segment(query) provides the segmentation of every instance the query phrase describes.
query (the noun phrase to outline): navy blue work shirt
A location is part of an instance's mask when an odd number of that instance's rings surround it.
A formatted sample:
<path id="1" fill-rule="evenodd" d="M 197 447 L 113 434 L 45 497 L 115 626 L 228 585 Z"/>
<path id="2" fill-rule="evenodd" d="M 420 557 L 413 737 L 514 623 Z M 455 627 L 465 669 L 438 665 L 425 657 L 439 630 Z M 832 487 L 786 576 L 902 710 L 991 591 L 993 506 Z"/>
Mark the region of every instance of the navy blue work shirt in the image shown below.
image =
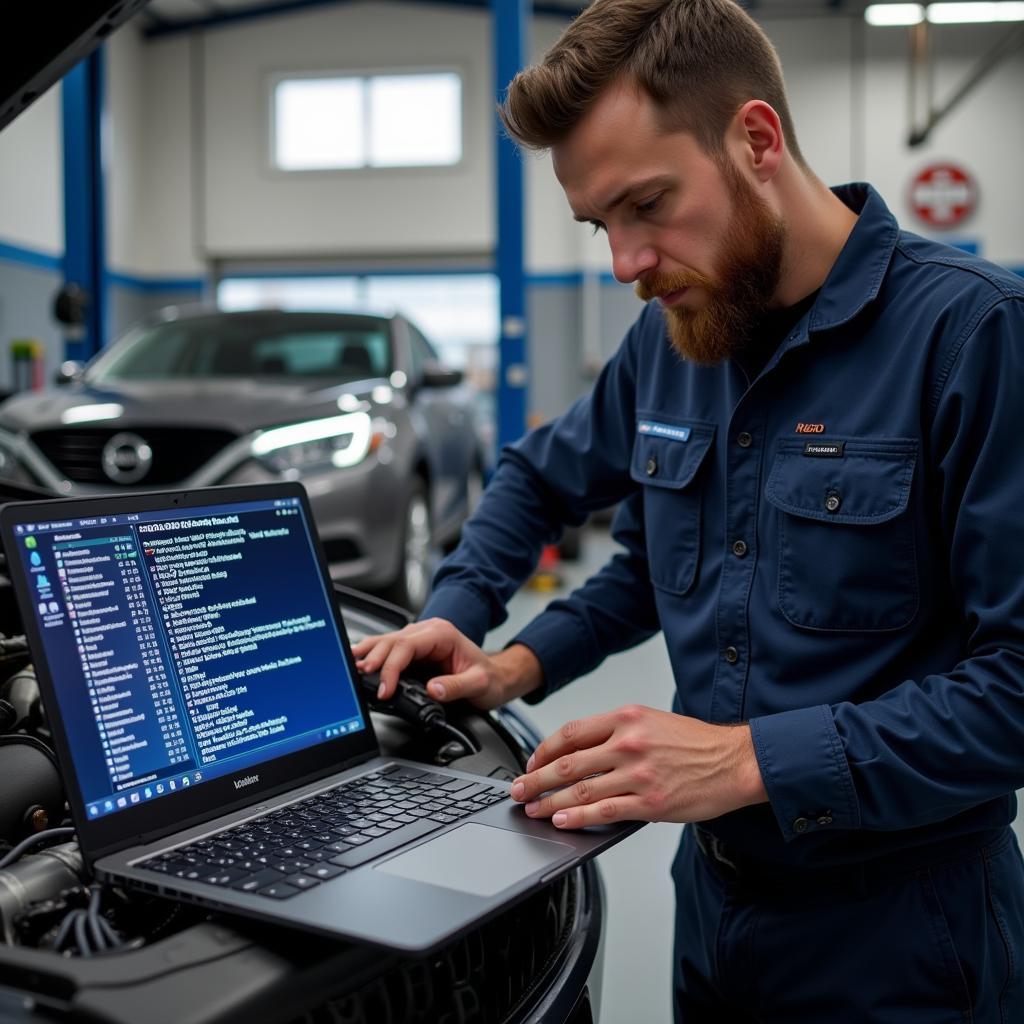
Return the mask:
<path id="1" fill-rule="evenodd" d="M 876 192 L 858 183 L 835 191 L 860 217 L 812 306 L 752 382 L 734 360 L 709 369 L 682 360 L 669 345 L 661 307 L 648 304 L 586 398 L 506 451 L 458 550 L 442 565 L 425 615 L 447 618 L 476 642 L 505 617 L 504 604 L 533 568 L 540 547 L 594 510 L 621 502 L 613 529 L 624 550 L 580 590 L 554 604 L 515 638 L 535 651 L 545 672 L 545 694 L 594 667 L 603 658 L 663 629 L 677 688 L 675 710 L 710 723 L 749 723 L 769 802 L 720 817 L 706 827 L 749 856 L 785 865 L 842 864 L 1005 825 L 1013 819 L 1024 768 L 1024 280 L 985 261 L 902 231 Z M 623 678 L 621 700 L 630 702 L 629 679 Z"/>

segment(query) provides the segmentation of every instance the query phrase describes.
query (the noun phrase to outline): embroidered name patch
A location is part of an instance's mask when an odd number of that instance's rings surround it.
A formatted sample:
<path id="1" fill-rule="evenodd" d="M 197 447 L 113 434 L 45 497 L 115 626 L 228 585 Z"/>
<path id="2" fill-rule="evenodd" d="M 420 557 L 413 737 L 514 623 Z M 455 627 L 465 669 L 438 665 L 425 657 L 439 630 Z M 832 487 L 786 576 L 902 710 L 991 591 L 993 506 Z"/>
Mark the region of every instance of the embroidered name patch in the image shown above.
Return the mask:
<path id="1" fill-rule="evenodd" d="M 673 440 L 683 442 L 688 441 L 691 434 L 691 428 L 649 421 L 639 421 L 637 427 L 638 433 L 663 437 Z"/>
<path id="2" fill-rule="evenodd" d="M 795 429 L 795 433 L 808 433 L 819 434 L 825 432 L 825 425 L 821 423 L 810 423 L 798 422 Z"/>
<path id="3" fill-rule="evenodd" d="M 806 456 L 830 458 L 840 458 L 844 457 L 844 446 L 845 442 L 806 442 L 803 454 Z"/>

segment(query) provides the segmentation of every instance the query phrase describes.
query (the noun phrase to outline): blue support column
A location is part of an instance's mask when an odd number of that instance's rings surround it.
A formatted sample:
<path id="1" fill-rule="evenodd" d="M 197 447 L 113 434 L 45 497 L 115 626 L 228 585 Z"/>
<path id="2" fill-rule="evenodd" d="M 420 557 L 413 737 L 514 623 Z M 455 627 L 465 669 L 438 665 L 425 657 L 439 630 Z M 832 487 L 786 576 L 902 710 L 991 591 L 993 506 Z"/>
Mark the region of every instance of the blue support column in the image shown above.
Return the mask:
<path id="1" fill-rule="evenodd" d="M 500 297 L 500 343 L 497 394 L 498 424 L 497 436 L 499 447 L 516 440 L 525 432 L 528 371 L 526 300 L 524 258 L 524 209 L 523 164 L 517 148 L 504 134 L 498 121 L 496 165 L 497 236 L 496 263 Z M 532 5 L 531 0 L 492 0 L 492 44 L 495 72 L 495 93 L 500 103 L 512 78 L 522 67 L 528 51 L 528 31 Z"/>
<path id="2" fill-rule="evenodd" d="M 80 338 L 68 341 L 66 359 L 86 360 L 98 351 L 106 337 L 105 211 L 101 127 L 103 104 L 103 47 L 78 63 L 63 79 L 62 92 L 65 242 L 65 280 L 82 288 L 89 298 L 84 332 Z"/>

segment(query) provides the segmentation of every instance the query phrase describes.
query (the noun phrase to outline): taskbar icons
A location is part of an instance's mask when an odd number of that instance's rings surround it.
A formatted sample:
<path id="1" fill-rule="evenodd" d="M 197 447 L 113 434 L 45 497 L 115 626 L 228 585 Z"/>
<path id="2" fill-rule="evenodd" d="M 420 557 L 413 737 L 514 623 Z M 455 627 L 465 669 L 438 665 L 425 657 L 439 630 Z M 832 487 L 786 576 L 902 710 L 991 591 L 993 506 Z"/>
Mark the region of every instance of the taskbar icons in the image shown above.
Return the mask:
<path id="1" fill-rule="evenodd" d="M 361 720 L 357 718 L 339 724 L 326 727 L 323 731 L 323 738 L 333 738 L 363 729 L 363 724 Z"/>
<path id="2" fill-rule="evenodd" d="M 188 788 L 203 780 L 202 771 L 195 771 L 153 782 L 134 790 L 123 792 L 108 799 L 95 801 L 87 805 L 87 812 L 89 819 L 95 819 L 128 807 L 140 804 L 170 793 Z"/>

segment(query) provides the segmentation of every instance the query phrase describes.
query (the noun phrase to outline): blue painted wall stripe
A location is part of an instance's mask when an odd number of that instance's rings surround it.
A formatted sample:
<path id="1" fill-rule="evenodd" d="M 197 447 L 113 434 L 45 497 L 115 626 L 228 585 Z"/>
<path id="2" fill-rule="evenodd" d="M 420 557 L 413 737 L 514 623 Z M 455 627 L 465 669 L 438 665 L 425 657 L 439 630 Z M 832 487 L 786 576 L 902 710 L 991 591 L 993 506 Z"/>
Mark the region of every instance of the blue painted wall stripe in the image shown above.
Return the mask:
<path id="1" fill-rule="evenodd" d="M 410 267 L 384 270 L 378 268 L 295 271 L 273 271 L 234 273 L 226 275 L 232 279 L 246 279 L 338 277 L 471 275 L 494 272 L 491 267 L 441 269 Z M 112 285 L 148 292 L 189 290 L 200 289 L 207 283 L 203 277 L 147 277 L 126 273 L 110 271 L 107 276 Z M 0 260 L 46 270 L 59 271 L 64 269 L 64 256 L 47 253 L 43 251 L 0 240 Z M 527 285 L 537 287 L 578 286 L 583 282 L 583 270 L 557 272 L 527 273 L 525 277 Z M 602 284 L 619 284 L 610 272 L 601 272 L 599 277 Z M 1007 266 L 1010 272 L 1024 277 L 1024 266 Z"/>
<path id="2" fill-rule="evenodd" d="M 415 266 L 382 268 L 321 268 L 305 270 L 279 270 L 271 268 L 264 270 L 228 271 L 223 274 L 223 278 L 236 280 L 343 278 L 386 277 L 426 277 L 465 276 L 494 273 L 494 268 L 491 263 L 475 266 L 449 267 L 419 267 Z"/>
<path id="3" fill-rule="evenodd" d="M 60 272 L 64 270 L 64 255 L 54 255 L 8 243 L 0 242 L 0 260 L 49 271 Z"/>
<path id="4" fill-rule="evenodd" d="M 426 268 L 416 266 L 384 268 L 350 268 L 295 270 L 268 269 L 261 271 L 232 272 L 224 275 L 231 279 L 289 279 L 350 277 L 471 276 L 496 272 L 492 264 L 472 267 Z M 147 276 L 115 271 L 107 271 L 107 278 L 110 285 L 146 292 L 173 291 L 202 289 L 206 284 L 206 278 L 186 276 L 176 277 Z M 64 270 L 65 260 L 63 255 L 54 255 L 12 243 L 0 241 L 0 260 L 56 271 Z M 533 287 L 576 287 L 582 283 L 585 274 L 581 269 L 564 271 L 524 273 L 526 285 Z M 602 284 L 618 284 L 610 272 L 600 272 L 599 279 Z"/>
<path id="5" fill-rule="evenodd" d="M 174 292 L 189 291 L 202 291 L 206 283 L 204 278 L 198 277 L 164 278 L 149 278 L 110 271 L 107 275 L 109 285 L 144 293 Z"/>

